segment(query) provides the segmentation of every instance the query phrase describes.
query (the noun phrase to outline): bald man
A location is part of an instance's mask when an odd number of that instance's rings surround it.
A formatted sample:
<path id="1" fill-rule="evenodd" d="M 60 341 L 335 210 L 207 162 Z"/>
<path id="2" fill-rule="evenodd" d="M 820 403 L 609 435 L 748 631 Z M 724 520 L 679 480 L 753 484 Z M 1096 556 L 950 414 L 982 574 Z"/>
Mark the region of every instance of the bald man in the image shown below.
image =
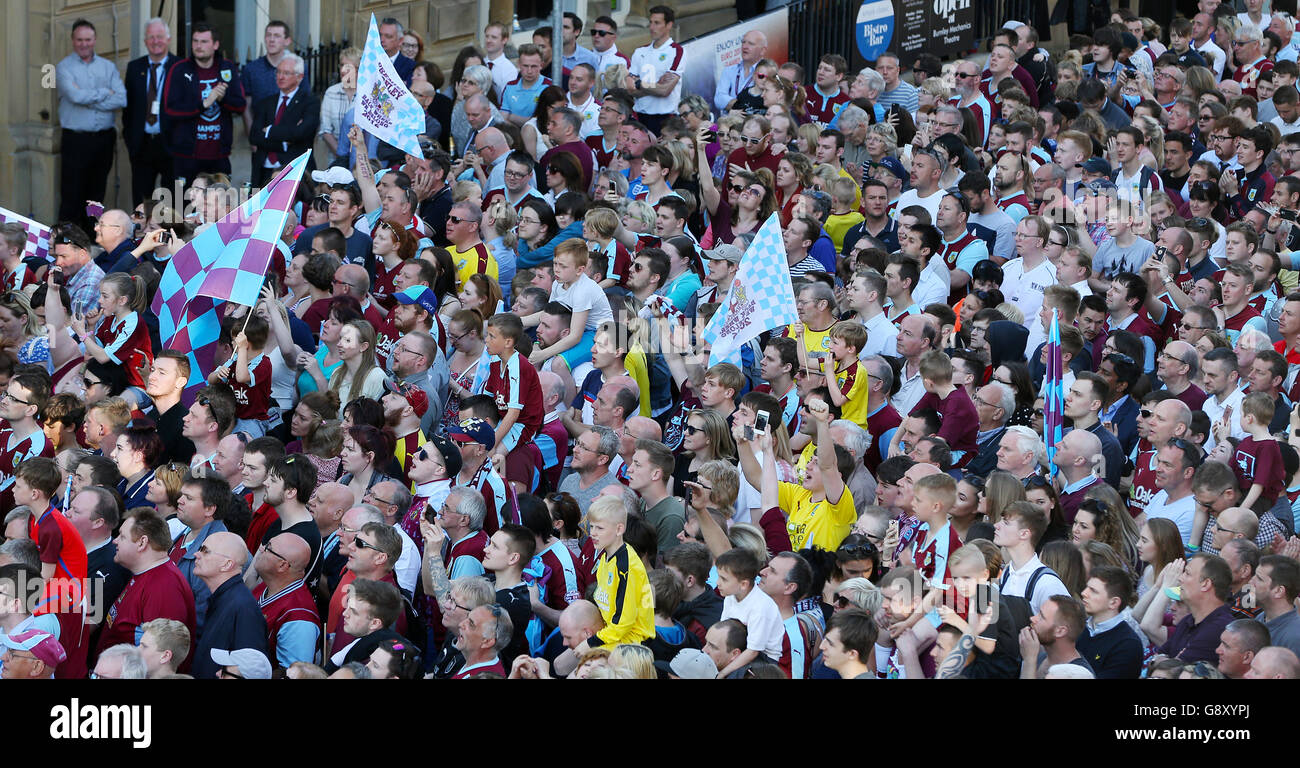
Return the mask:
<path id="1" fill-rule="evenodd" d="M 1138 448 L 1140 453 L 1134 463 L 1135 469 L 1133 476 L 1132 489 L 1127 499 L 1130 514 L 1135 517 L 1144 512 L 1148 504 L 1160 491 L 1162 487 L 1158 476 L 1159 448 L 1168 444 L 1171 439 L 1187 437 L 1191 423 L 1191 409 L 1179 399 L 1165 399 L 1153 405 L 1144 401 L 1144 410 L 1150 409 L 1150 418 L 1139 417 L 1137 432 L 1140 438 L 1145 438 L 1145 444 L 1139 439 Z M 1142 450 L 1144 445 L 1149 445 L 1149 449 Z"/>
<path id="2" fill-rule="evenodd" d="M 916 464 L 907 470 L 898 483 L 899 491 L 895 504 L 899 509 L 907 510 L 909 515 L 912 508 L 913 491 L 916 482 L 925 476 L 942 473 L 940 469 L 932 464 Z"/>
<path id="3" fill-rule="evenodd" d="M 132 255 L 134 226 L 128 213 L 117 208 L 103 212 L 94 228 L 95 242 L 105 250 L 93 259 L 105 273 L 118 272 L 128 272 L 138 264 L 137 259 Z"/>
<path id="4" fill-rule="evenodd" d="M 740 61 L 735 64 L 725 67 L 718 79 L 713 101 L 720 113 L 725 113 L 740 94 L 753 85 L 757 63 L 766 56 L 768 44 L 765 34 L 758 30 L 751 30 L 742 37 L 740 49 Z"/>
<path id="5" fill-rule="evenodd" d="M 479 131 L 475 138 L 476 152 L 468 155 L 457 163 L 457 168 L 463 168 L 457 180 L 477 180 L 484 191 L 503 188 L 505 179 L 505 164 L 510 152 L 510 147 L 502 131 L 495 127 L 489 126 Z"/>
<path id="6" fill-rule="evenodd" d="M 1295 679 L 1300 678 L 1300 660 L 1295 653 L 1288 649 L 1275 646 L 1271 646 L 1262 649 L 1256 654 L 1249 671 L 1245 675 L 1245 679 Z"/>
<path id="7" fill-rule="evenodd" d="M 346 511 L 353 505 L 355 498 L 351 490 L 340 483 L 330 482 L 317 486 L 306 504 L 321 534 L 322 546 L 324 582 L 328 589 L 324 593 L 327 599 L 337 586 L 347 562 L 347 554 L 340 540 L 345 535 L 341 525 Z M 348 538 L 347 545 L 351 546 L 351 534 L 346 534 Z M 356 526 L 348 529 L 355 530 Z"/>
<path id="8" fill-rule="evenodd" d="M 275 666 L 286 669 L 296 661 L 312 664 L 320 635 L 320 620 L 315 601 L 304 581 L 310 558 L 310 545 L 295 533 L 281 533 L 260 546 L 254 557 L 253 566 L 261 581 L 252 593 L 260 606 L 267 625 L 267 655 Z"/>
<path id="9" fill-rule="evenodd" d="M 595 635 L 606 626 L 597 606 L 589 600 L 576 600 L 561 612 L 558 624 L 564 646 L 567 650 L 557 657 L 553 665 L 554 673 L 559 676 L 568 676 L 577 666 L 578 658 L 573 649 L 585 647 L 587 639 Z"/>
<path id="10" fill-rule="evenodd" d="M 265 654 L 267 650 L 267 624 L 257 601 L 241 578 L 242 570 L 249 560 L 250 554 L 242 538 L 230 532 L 211 533 L 199 548 L 195 558 L 194 575 L 203 581 L 211 593 L 202 633 L 198 638 L 191 672 L 197 678 L 215 678 L 221 667 L 212 659 L 212 649 L 233 650 L 251 648 Z"/>
<path id="11" fill-rule="evenodd" d="M 1086 429 L 1075 428 L 1069 431 L 1057 446 L 1054 462 L 1061 472 L 1064 485 L 1060 494 L 1060 500 L 1066 523 L 1072 524 L 1076 512 L 1088 490 L 1102 481 L 1103 472 L 1099 471 L 1104 463 L 1101 438 Z"/>
<path id="12" fill-rule="evenodd" d="M 1215 551 L 1220 553 L 1233 539 L 1243 539 L 1254 543 L 1259 527 L 1259 517 L 1252 509 L 1241 507 L 1231 507 L 1219 513 L 1216 518 L 1213 532 L 1212 545 Z"/>
<path id="13" fill-rule="evenodd" d="M 1168 343 L 1157 359 L 1157 372 L 1166 389 L 1181 401 L 1187 404 L 1192 411 L 1200 410 L 1207 396 L 1203 390 L 1191 382 L 1199 372 L 1198 353 L 1195 347 L 1185 341 L 1176 340 Z"/>
<path id="14" fill-rule="evenodd" d="M 542 425 L 534 439 L 543 459 L 541 470 L 551 488 L 558 488 L 569 449 L 569 435 L 561 417 L 560 407 L 563 403 L 571 401 L 576 389 L 572 385 L 572 377 L 566 379 L 553 371 L 542 370 L 538 372 L 538 379 L 543 395 L 544 416 Z M 554 356 L 546 362 L 562 361 L 561 356 Z"/>

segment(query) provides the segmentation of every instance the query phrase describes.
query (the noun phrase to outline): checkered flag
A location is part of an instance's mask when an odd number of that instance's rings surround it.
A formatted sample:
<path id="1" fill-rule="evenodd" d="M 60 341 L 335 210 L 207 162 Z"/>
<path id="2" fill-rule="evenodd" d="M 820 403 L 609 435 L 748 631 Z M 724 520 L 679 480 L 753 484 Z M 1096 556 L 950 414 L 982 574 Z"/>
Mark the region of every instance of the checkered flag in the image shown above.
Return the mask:
<path id="1" fill-rule="evenodd" d="M 737 274 L 722 305 L 702 333 L 702 338 L 712 344 L 709 364 L 738 361 L 740 348 L 747 342 L 766 331 L 791 324 L 797 321 L 794 297 L 778 214 L 774 213 L 764 223 L 742 258 Z"/>
<path id="2" fill-rule="evenodd" d="M 388 55 L 382 50 L 377 22 L 372 14 L 367 38 L 357 75 L 357 88 L 354 103 L 354 112 L 356 125 L 383 141 L 417 158 L 423 156 L 417 137 L 426 130 L 425 114 L 423 108 L 398 75 Z"/>
<path id="3" fill-rule="evenodd" d="M 50 228 L 33 220 L 0 207 L 0 223 L 16 223 L 22 225 L 27 231 L 27 242 L 25 248 L 26 257 L 38 257 L 46 261 L 50 261 L 51 235 Z"/>
<path id="4" fill-rule="evenodd" d="M 303 154 L 279 172 L 267 187 L 198 235 L 172 257 L 162 277 L 151 309 L 159 318 L 160 337 L 165 348 L 187 352 L 191 365 L 190 387 L 201 386 L 215 367 L 214 353 L 221 322 L 216 308 L 226 301 L 251 306 L 256 304 L 271 258 L 280 258 L 279 241 L 300 180 L 310 156 L 310 152 Z"/>

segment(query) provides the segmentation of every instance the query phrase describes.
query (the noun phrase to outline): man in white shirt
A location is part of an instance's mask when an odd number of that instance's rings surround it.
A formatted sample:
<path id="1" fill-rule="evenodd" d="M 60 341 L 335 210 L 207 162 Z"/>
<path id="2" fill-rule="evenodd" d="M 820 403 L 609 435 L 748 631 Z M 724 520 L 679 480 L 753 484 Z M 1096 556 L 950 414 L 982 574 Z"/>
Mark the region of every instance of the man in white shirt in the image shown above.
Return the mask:
<path id="1" fill-rule="evenodd" d="M 745 33 L 741 40 L 740 53 L 740 62 L 724 68 L 718 78 L 713 101 L 720 113 L 725 113 L 737 97 L 746 89 L 753 85 L 756 66 L 759 61 L 766 57 L 768 43 L 766 36 L 762 31 L 755 29 Z"/>
<path id="2" fill-rule="evenodd" d="M 1228 408 L 1232 409 L 1228 433 L 1239 440 L 1247 436 L 1240 424 L 1241 401 L 1244 397 L 1244 389 L 1240 385 L 1237 355 L 1230 349 L 1213 349 L 1205 355 L 1202 364 L 1202 386 L 1208 396 L 1201 407 L 1208 417 L 1212 428 L 1204 446 L 1207 452 L 1212 451 L 1216 444 L 1213 426 L 1222 419 Z"/>
<path id="3" fill-rule="evenodd" d="M 1157 449 L 1155 475 L 1156 486 L 1161 489 L 1148 501 L 1144 511 L 1146 519 L 1164 518 L 1176 523 L 1185 547 L 1190 541 L 1196 509 L 1196 503 L 1192 489 L 1192 481 L 1197 465 L 1201 462 L 1200 448 L 1188 441 L 1176 439 Z"/>
<path id="4" fill-rule="evenodd" d="M 593 88 L 596 82 L 596 69 L 590 64 L 584 62 L 578 64 L 570 71 L 568 89 L 566 99 L 569 107 L 582 117 L 582 125 L 580 131 L 582 138 L 599 135 L 603 132 L 597 123 L 601 104 L 595 97 Z"/>
<path id="5" fill-rule="evenodd" d="M 994 544 L 1004 548 L 1008 555 L 999 583 L 1001 595 L 1025 598 L 1029 603 L 1032 611 L 1036 613 L 1047 599 L 1054 595 L 1070 595 L 1058 576 L 1043 564 L 1036 554 L 1035 546 L 1045 533 L 1048 522 L 1046 514 L 1037 508 L 1031 511 L 1019 505 L 1013 505 L 1011 509 L 1006 510 L 995 526 Z M 1033 585 L 1032 594 L 1027 594 L 1031 581 Z"/>
<path id="6" fill-rule="evenodd" d="M 518 77 L 518 70 L 514 63 L 505 55 L 505 46 L 510 34 L 509 28 L 503 23 L 495 22 L 487 25 L 484 30 L 484 51 L 486 55 L 485 65 L 489 67 L 496 90 L 498 94 L 503 93 L 506 85 Z"/>
<path id="7" fill-rule="evenodd" d="M 940 256 L 943 246 L 943 235 L 935 226 L 928 226 L 909 227 L 905 232 L 900 232 L 900 251 L 916 260 L 922 267 L 916 288 L 913 292 L 914 303 L 922 308 L 932 303 L 947 303 L 947 298 L 951 290 L 951 273 Z"/>
<path id="8" fill-rule="evenodd" d="M 617 23 L 610 16 L 598 16 L 592 24 L 591 34 L 594 52 L 600 57 L 597 66 L 598 75 L 604 72 L 609 66 L 620 62 L 630 67 L 630 59 L 619 51 L 616 44 L 618 33 Z"/>
<path id="9" fill-rule="evenodd" d="M 1042 304 L 1044 290 L 1057 282 L 1056 269 L 1047 257 L 1045 251 L 1045 244 L 1052 228 L 1044 218 L 1037 216 L 1027 216 L 1018 223 L 1016 233 L 1016 243 L 1019 256 L 1003 265 L 1003 281 L 1001 290 L 1005 298 L 1020 308 L 1026 318 L 1036 317 Z"/>
<path id="10" fill-rule="evenodd" d="M 675 23 L 675 12 L 671 7 L 660 5 L 650 8 L 648 14 L 651 43 L 634 50 L 625 86 L 636 99 L 634 107 L 642 122 L 652 133 L 658 135 L 663 120 L 676 115 L 681 96 L 681 77 L 685 56 L 685 49 L 671 38 Z"/>
<path id="11" fill-rule="evenodd" d="M 932 222 L 937 219 L 939 204 L 944 192 L 939 187 L 939 181 L 946 169 L 946 164 L 933 150 L 923 149 L 914 151 L 910 177 L 911 188 L 901 194 L 894 210 L 899 213 L 910 205 L 920 205 L 929 212 Z"/>
<path id="12" fill-rule="evenodd" d="M 1208 12 L 1196 13 L 1192 23 L 1192 47 L 1211 63 L 1215 76 L 1216 82 L 1222 80 L 1226 57 L 1226 52 L 1211 39 L 1216 27 L 1213 17 Z"/>
<path id="13" fill-rule="evenodd" d="M 1282 137 L 1293 133 L 1300 132 L 1300 94 L 1294 86 L 1288 85 L 1277 89 L 1272 97 L 1273 103 L 1278 113 L 1270 122 L 1278 128 Z"/>
<path id="14" fill-rule="evenodd" d="M 867 329 L 868 333 L 867 341 L 860 353 L 860 359 L 875 355 L 897 356 L 896 341 L 898 330 L 887 318 L 882 308 L 882 302 L 886 294 L 887 283 L 885 278 L 873 269 L 855 274 L 849 285 L 846 294 L 850 309 L 857 313 L 857 317 Z"/>

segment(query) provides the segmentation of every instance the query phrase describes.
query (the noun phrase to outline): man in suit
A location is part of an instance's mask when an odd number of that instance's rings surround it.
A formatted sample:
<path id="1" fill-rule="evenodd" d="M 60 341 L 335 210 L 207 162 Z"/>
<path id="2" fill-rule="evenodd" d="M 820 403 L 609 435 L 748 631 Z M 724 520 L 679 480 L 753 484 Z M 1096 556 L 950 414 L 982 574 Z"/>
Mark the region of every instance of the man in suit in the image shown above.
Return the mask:
<path id="1" fill-rule="evenodd" d="M 123 135 L 132 167 L 132 205 L 137 205 L 150 196 L 157 185 L 170 186 L 172 173 L 172 162 L 163 145 L 163 130 L 164 116 L 161 105 L 167 71 L 180 59 L 170 52 L 171 35 L 167 23 L 159 17 L 146 21 L 145 34 L 146 55 L 131 61 L 127 65 L 125 81 L 127 105 L 122 114 Z"/>
<path id="2" fill-rule="evenodd" d="M 254 103 L 250 142 L 253 146 L 252 173 L 255 185 L 262 186 L 280 169 L 302 153 L 311 149 L 319 125 L 320 101 L 308 88 L 301 87 L 304 71 L 304 61 L 295 54 L 285 53 L 276 67 L 277 94 Z M 309 158 L 308 173 L 314 167 Z"/>
<path id="3" fill-rule="evenodd" d="M 393 18 L 386 18 L 379 22 L 379 29 L 381 46 L 387 55 L 392 59 L 392 63 L 397 74 L 409 88 L 411 84 L 411 79 L 416 62 L 400 52 L 401 40 L 404 34 L 404 28 L 400 22 Z"/>

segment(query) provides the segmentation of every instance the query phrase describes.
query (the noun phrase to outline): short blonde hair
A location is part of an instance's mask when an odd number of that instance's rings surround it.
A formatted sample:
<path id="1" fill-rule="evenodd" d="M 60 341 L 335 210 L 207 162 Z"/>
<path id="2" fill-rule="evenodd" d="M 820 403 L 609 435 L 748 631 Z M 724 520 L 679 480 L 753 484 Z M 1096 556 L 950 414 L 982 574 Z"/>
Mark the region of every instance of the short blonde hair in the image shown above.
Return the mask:
<path id="1" fill-rule="evenodd" d="M 158 618 L 142 624 L 140 628 L 142 633 L 148 633 L 153 636 L 161 650 L 171 651 L 172 659 L 169 666 L 174 670 L 184 662 L 190 651 L 191 635 L 185 624 L 174 619 Z"/>
<path id="2" fill-rule="evenodd" d="M 948 565 L 950 570 L 958 566 L 969 566 L 981 570 L 987 570 L 987 563 L 982 550 L 976 544 L 968 544 L 961 547 L 950 555 Z"/>
<path id="3" fill-rule="evenodd" d="M 90 406 L 86 412 L 96 412 L 101 419 L 110 425 L 116 431 L 127 425 L 131 420 L 131 408 L 123 397 L 110 397 L 99 401 Z"/>
<path id="4" fill-rule="evenodd" d="M 587 516 L 588 522 L 595 522 L 616 524 L 627 524 L 627 510 L 621 499 L 606 496 L 602 496 L 592 502 L 588 509 Z"/>
<path id="5" fill-rule="evenodd" d="M 644 645 L 623 643 L 618 645 L 611 651 L 608 664 L 611 669 L 630 672 L 635 679 L 657 679 L 653 651 Z"/>

